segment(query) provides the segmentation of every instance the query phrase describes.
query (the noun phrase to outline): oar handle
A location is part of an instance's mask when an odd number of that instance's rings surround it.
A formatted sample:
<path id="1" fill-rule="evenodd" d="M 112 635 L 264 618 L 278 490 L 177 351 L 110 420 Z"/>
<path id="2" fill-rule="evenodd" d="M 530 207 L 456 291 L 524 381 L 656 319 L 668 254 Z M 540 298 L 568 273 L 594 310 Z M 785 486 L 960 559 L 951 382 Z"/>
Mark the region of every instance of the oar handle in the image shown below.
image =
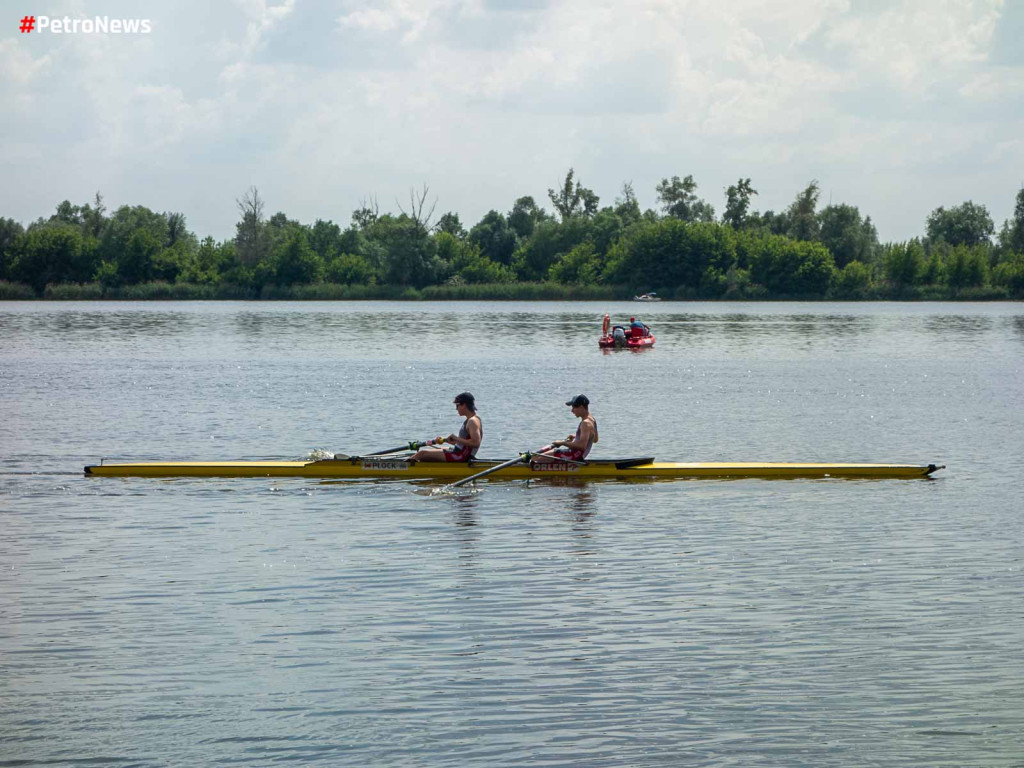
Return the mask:
<path id="1" fill-rule="evenodd" d="M 439 435 L 438 437 L 429 439 L 424 441 L 413 441 L 408 444 L 408 449 L 414 451 L 420 450 L 419 448 L 438 444 L 442 444 L 446 442 L 445 438 Z"/>

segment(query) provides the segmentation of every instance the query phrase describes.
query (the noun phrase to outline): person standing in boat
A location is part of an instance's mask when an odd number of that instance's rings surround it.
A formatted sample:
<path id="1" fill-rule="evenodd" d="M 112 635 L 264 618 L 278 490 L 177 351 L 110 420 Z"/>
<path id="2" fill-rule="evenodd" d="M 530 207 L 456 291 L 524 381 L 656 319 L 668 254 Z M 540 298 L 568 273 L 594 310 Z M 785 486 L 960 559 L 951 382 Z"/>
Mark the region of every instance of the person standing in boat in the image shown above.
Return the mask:
<path id="1" fill-rule="evenodd" d="M 424 447 L 411 456 L 409 460 L 443 462 L 469 462 L 474 458 L 481 444 L 483 435 L 482 422 L 476 411 L 474 396 L 468 392 L 462 392 L 455 397 L 453 402 L 456 406 L 458 412 L 465 420 L 458 434 L 451 434 L 444 440 L 450 447 L 443 449 L 436 447 Z"/>
<path id="2" fill-rule="evenodd" d="M 540 461 L 556 461 L 564 459 L 575 461 L 583 461 L 599 438 L 597 425 L 595 417 L 589 412 L 589 399 L 581 393 L 565 404 L 572 408 L 572 414 L 581 420 L 574 436 L 570 435 L 564 440 L 556 440 L 549 446 L 545 446 L 534 459 Z"/>

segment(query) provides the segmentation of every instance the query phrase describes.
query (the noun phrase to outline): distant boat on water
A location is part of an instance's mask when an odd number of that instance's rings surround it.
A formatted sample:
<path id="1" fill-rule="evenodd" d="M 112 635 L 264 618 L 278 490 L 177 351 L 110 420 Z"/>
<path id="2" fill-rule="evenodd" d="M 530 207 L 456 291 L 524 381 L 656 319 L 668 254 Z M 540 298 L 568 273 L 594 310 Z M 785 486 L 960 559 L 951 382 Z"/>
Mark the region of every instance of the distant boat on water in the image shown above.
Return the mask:
<path id="1" fill-rule="evenodd" d="M 648 302 L 659 301 L 663 300 L 654 292 L 641 294 L 633 298 L 634 301 L 646 301 Z"/>

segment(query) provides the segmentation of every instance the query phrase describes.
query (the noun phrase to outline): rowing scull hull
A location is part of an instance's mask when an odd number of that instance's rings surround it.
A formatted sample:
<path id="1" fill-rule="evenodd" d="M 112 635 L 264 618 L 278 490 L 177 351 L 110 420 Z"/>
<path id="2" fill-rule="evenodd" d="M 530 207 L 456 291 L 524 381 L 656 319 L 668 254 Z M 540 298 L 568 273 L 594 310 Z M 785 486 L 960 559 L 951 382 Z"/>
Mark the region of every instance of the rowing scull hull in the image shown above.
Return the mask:
<path id="1" fill-rule="evenodd" d="M 638 464 L 623 460 L 619 461 L 592 461 L 582 465 L 563 463 L 541 463 L 513 465 L 489 475 L 493 479 L 525 479 L 549 477 L 568 477 L 586 479 L 704 478 L 923 478 L 944 466 L 935 464 L 923 465 L 892 464 L 715 462 L 707 463 L 647 462 Z M 92 476 L 145 477 L 294 477 L 347 479 L 376 478 L 459 480 L 481 472 L 500 463 L 496 461 L 476 461 L 469 463 L 440 463 L 377 459 L 316 460 L 312 461 L 159 462 L 117 463 L 85 466 L 85 474 Z"/>

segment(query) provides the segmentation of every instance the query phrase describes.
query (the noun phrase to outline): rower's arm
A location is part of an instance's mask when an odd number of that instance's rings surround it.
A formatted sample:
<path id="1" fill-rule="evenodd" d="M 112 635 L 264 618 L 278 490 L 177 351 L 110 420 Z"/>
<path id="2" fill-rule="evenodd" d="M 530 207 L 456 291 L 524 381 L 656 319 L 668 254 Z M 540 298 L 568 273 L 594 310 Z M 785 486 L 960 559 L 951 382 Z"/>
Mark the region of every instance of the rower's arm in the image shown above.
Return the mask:
<path id="1" fill-rule="evenodd" d="M 482 441 L 482 434 L 479 420 L 474 419 L 470 419 L 467 424 L 467 431 L 469 434 L 469 438 L 462 438 L 454 434 L 450 435 L 446 440 L 448 443 L 465 447 L 468 446 L 475 449 L 479 448 Z"/>
<path id="2" fill-rule="evenodd" d="M 578 440 L 574 438 L 563 441 L 557 441 L 556 444 L 560 443 L 564 446 L 576 450 L 584 450 L 590 441 L 590 435 L 594 432 L 589 422 L 583 421 Z M 596 432 L 594 441 L 596 443 Z"/>

